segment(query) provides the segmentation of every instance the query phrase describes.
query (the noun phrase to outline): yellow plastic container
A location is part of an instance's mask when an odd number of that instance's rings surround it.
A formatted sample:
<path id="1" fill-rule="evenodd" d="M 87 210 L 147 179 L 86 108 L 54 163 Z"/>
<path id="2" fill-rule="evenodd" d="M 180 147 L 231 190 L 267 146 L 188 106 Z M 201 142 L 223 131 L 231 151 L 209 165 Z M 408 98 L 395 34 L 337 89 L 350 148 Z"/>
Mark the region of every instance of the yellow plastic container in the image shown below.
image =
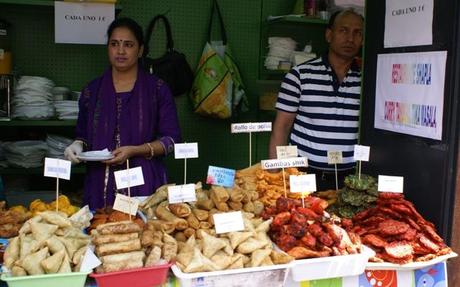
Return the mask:
<path id="1" fill-rule="evenodd" d="M 9 287 L 74 287 L 84 287 L 87 276 L 90 272 L 73 272 L 71 273 L 65 273 L 51 274 L 41 275 L 21 276 L 13 277 L 7 274 L 3 274 L 1 277 L 1 280 L 6 282 Z"/>

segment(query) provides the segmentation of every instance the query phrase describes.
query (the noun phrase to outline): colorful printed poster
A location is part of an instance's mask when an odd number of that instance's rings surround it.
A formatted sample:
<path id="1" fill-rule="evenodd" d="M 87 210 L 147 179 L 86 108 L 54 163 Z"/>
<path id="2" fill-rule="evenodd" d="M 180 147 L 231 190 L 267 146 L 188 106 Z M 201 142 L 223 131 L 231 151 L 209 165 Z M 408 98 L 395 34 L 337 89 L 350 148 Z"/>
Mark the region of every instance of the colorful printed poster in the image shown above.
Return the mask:
<path id="1" fill-rule="evenodd" d="M 439 140 L 442 136 L 445 70 L 447 54 L 446 50 L 436 52 L 409 53 L 397 54 L 384 54 L 378 55 L 377 67 L 374 127 L 380 129 L 406 134 Z"/>
<path id="2" fill-rule="evenodd" d="M 415 287 L 446 287 L 448 286 L 446 278 L 447 278 L 446 265 L 444 262 L 431 266 L 426 268 L 420 269 L 414 271 L 415 281 Z"/>
<path id="3" fill-rule="evenodd" d="M 432 45 L 432 40 L 433 4 L 434 0 L 386 0 L 385 26 L 384 39 L 384 48 L 409 46 Z"/>

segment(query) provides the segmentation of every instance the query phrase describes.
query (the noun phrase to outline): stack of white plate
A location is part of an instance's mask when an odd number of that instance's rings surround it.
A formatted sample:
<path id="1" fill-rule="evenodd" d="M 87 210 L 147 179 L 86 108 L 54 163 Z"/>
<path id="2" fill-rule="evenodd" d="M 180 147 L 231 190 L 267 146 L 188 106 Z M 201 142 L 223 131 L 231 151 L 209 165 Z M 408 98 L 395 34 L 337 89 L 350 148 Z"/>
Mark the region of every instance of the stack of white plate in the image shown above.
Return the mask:
<path id="1" fill-rule="evenodd" d="M 54 102 L 54 106 L 56 110 L 57 115 L 59 119 L 77 119 L 78 117 L 79 108 L 78 105 L 78 101 L 63 100 L 61 101 L 56 101 Z"/>
<path id="2" fill-rule="evenodd" d="M 16 166 L 28 168 L 39 167 L 43 165 L 43 160 L 47 152 L 48 146 L 44 141 L 29 140 L 25 141 L 8 142 L 4 144 L 5 156 L 10 167 L 11 166 Z"/>
<path id="3" fill-rule="evenodd" d="M 55 84 L 50 80 L 44 77 L 26 76 L 22 76 L 19 80 L 16 86 L 14 96 L 12 100 L 13 110 L 12 116 L 15 118 L 26 119 L 46 119 L 52 117 L 54 114 L 54 109 L 52 103 L 53 96 L 51 92 Z"/>
<path id="4" fill-rule="evenodd" d="M 265 67 L 270 70 L 275 70 L 279 69 L 279 62 L 290 62 L 292 53 L 296 48 L 297 42 L 292 39 L 288 37 L 269 37 L 268 41 L 269 47 L 269 51 L 264 63 Z"/>
<path id="5" fill-rule="evenodd" d="M 47 156 L 53 158 L 57 158 L 64 159 L 64 151 L 66 147 L 70 145 L 73 141 L 72 139 L 56 135 L 51 134 L 47 134 L 46 142 L 48 146 Z"/>

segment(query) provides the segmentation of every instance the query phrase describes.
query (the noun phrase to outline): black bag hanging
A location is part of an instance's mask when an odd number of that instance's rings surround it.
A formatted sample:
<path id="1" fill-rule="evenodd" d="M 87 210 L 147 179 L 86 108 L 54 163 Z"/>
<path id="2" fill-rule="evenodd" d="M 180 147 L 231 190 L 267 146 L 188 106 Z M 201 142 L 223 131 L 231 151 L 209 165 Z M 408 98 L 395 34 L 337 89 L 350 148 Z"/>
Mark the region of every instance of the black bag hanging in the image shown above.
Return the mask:
<path id="1" fill-rule="evenodd" d="M 175 50 L 174 47 L 171 29 L 168 19 L 162 14 L 161 14 L 154 17 L 151 21 L 146 31 L 144 50 L 141 61 L 142 66 L 151 74 L 155 75 L 167 83 L 171 90 L 173 95 L 176 96 L 186 93 L 190 90 L 193 80 L 193 73 L 186 59 L 185 55 Z M 153 59 L 148 57 L 150 39 L 156 22 L 161 19 L 164 23 L 167 37 L 167 47 L 165 54 L 159 58 Z"/>

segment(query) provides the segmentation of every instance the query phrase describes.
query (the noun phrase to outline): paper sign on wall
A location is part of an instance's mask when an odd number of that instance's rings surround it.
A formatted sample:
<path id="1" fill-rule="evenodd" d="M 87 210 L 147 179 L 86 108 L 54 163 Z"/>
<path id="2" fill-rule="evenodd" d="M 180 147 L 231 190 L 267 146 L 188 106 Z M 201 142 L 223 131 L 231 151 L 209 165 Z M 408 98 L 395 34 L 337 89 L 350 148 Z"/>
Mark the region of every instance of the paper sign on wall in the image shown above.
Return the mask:
<path id="1" fill-rule="evenodd" d="M 276 146 L 277 159 L 293 158 L 298 156 L 298 151 L 297 146 L 293 145 L 289 145 L 291 146 Z"/>
<path id="2" fill-rule="evenodd" d="M 115 181 L 116 183 L 117 189 L 121 189 L 142 185 L 144 184 L 144 179 L 141 167 L 136 167 L 134 168 L 117 171 L 114 172 Z"/>
<path id="3" fill-rule="evenodd" d="M 44 176 L 49 177 L 59 178 L 63 179 L 70 180 L 71 166 L 71 162 L 66 160 L 57 159 L 51 158 L 45 158 L 44 169 Z"/>
<path id="4" fill-rule="evenodd" d="M 378 191 L 385 192 L 403 193 L 404 179 L 403 177 L 397 176 L 387 176 L 379 175 L 378 178 Z"/>
<path id="5" fill-rule="evenodd" d="M 115 10 L 113 4 L 101 3 L 73 3 L 58 1 L 54 1 L 55 9 L 55 43 L 61 43 L 84 44 L 106 44 L 107 42 L 106 32 L 109 25 L 115 18 Z"/>
<path id="6" fill-rule="evenodd" d="M 340 151 L 329 151 L 327 152 L 328 164 L 339 164 L 343 163 L 343 159 L 342 152 Z"/>
<path id="7" fill-rule="evenodd" d="M 279 159 L 269 160 L 263 160 L 261 161 L 261 165 L 262 169 L 276 169 L 280 168 L 299 167 L 307 167 L 308 165 L 308 161 L 306 157 L 300 157 L 296 158 Z"/>
<path id="8" fill-rule="evenodd" d="M 245 123 L 231 124 L 231 133 L 243 133 L 258 132 L 262 132 L 271 131 L 272 129 L 272 123 L 270 122 L 260 122 L 258 123 Z"/>
<path id="9" fill-rule="evenodd" d="M 196 198 L 195 185 L 196 184 L 186 184 L 184 185 L 168 186 L 168 201 L 170 204 L 188 202 L 193 202 L 197 200 Z"/>
<path id="10" fill-rule="evenodd" d="M 317 190 L 316 183 L 316 175 L 314 174 L 308 174 L 304 175 L 292 175 L 289 177 L 290 183 L 290 191 L 294 193 L 307 193 L 314 192 Z"/>
<path id="11" fill-rule="evenodd" d="M 229 232 L 240 231 L 244 230 L 244 224 L 242 215 L 241 211 L 238 211 L 234 212 L 230 212 L 214 214 L 213 217 L 215 228 L 217 234 Z"/>
<path id="12" fill-rule="evenodd" d="M 194 142 L 196 143 L 189 143 L 175 144 L 174 147 L 174 151 L 175 159 L 195 158 L 198 158 L 198 143 Z"/>
<path id="13" fill-rule="evenodd" d="M 128 214 L 135 215 L 136 215 L 138 209 L 139 201 L 135 198 L 129 197 L 125 195 L 118 193 L 117 192 L 113 207 L 114 210 L 117 210 Z"/>
<path id="14" fill-rule="evenodd" d="M 234 185 L 235 171 L 236 170 L 224 168 L 212 166 L 209 166 L 208 171 L 206 183 L 209 184 L 213 185 L 217 185 L 227 187 L 231 187 Z"/>
<path id="15" fill-rule="evenodd" d="M 370 147 L 368 146 L 358 145 L 354 145 L 354 160 L 357 161 L 369 161 L 370 151 Z"/>

